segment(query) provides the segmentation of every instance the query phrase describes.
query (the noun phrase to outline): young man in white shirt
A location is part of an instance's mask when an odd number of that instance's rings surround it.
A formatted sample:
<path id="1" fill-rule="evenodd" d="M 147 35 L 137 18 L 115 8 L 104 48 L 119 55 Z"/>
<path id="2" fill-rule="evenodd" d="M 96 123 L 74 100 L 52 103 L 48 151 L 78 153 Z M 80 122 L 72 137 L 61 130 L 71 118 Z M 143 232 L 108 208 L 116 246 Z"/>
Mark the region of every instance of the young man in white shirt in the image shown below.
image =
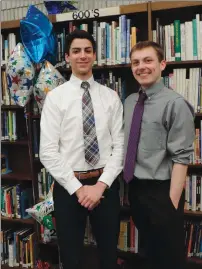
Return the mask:
<path id="1" fill-rule="evenodd" d="M 72 74 L 69 81 L 49 92 L 46 98 L 41 117 L 40 161 L 56 180 L 53 193 L 58 241 L 63 269 L 78 269 L 83 245 L 87 214 L 90 220 L 99 251 L 100 256 L 101 269 L 116 269 L 117 249 L 119 230 L 119 215 L 120 211 L 119 188 L 117 177 L 122 170 L 123 160 L 123 111 L 122 104 L 116 92 L 96 82 L 92 74 L 92 66 L 96 56 L 96 45 L 94 39 L 88 32 L 81 30 L 75 30 L 67 37 L 67 46 L 66 61 L 71 62 Z"/>

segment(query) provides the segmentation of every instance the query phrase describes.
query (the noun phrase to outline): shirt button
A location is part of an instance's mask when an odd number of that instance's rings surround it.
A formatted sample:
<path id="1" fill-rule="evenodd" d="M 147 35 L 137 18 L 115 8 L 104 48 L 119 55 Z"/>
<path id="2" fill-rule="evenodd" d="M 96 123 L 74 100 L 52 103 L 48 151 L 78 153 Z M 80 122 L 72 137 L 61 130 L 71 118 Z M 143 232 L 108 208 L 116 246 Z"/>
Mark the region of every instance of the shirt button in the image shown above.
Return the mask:
<path id="1" fill-rule="evenodd" d="M 148 97 L 148 101 L 149 100 L 152 98 Z"/>

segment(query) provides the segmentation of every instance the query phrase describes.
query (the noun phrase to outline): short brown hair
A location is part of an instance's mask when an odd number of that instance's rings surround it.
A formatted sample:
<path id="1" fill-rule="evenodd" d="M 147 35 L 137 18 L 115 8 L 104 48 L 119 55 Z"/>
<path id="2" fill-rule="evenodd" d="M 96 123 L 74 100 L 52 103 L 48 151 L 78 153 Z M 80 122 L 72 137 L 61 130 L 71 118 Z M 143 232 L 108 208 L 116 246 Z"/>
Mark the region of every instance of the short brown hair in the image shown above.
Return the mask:
<path id="1" fill-rule="evenodd" d="M 130 59 L 131 57 L 133 52 L 138 51 L 136 50 L 141 50 L 146 48 L 151 47 L 155 50 L 159 61 L 160 63 L 164 58 L 164 51 L 162 47 L 157 43 L 152 41 L 146 40 L 148 41 L 141 41 L 137 43 L 136 44 L 131 50 L 130 55 Z"/>

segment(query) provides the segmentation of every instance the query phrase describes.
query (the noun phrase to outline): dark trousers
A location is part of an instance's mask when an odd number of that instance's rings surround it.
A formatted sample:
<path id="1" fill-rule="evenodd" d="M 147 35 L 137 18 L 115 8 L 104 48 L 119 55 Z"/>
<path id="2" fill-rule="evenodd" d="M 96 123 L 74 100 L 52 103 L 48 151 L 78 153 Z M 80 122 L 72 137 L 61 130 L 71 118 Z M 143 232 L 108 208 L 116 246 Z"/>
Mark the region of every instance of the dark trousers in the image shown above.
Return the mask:
<path id="1" fill-rule="evenodd" d="M 70 196 L 64 188 L 56 182 L 54 187 L 53 194 L 55 213 L 57 234 L 61 261 L 63 265 L 63 269 L 80 269 L 79 265 L 82 252 L 87 216 L 89 215 L 90 222 L 92 227 L 92 230 L 96 240 L 99 252 L 101 269 L 115 269 L 117 265 L 117 248 L 120 224 L 120 209 L 119 188 L 119 184 L 118 180 L 115 180 L 111 187 L 104 192 L 104 197 L 99 205 L 91 211 L 81 206 L 78 202 L 78 200 L 75 194 Z M 86 179 L 82 181 L 82 184 L 94 185 L 97 181 L 97 177 L 92 179 Z"/>
<path id="2" fill-rule="evenodd" d="M 184 191 L 183 191 L 177 211 L 175 208 L 169 196 L 170 184 L 170 180 L 163 181 L 157 180 L 139 180 L 135 177 L 129 184 L 129 200 L 131 207 L 131 212 L 133 220 L 139 232 L 140 237 L 143 241 L 148 261 L 148 268 L 157 269 L 185 269 L 184 225 Z"/>

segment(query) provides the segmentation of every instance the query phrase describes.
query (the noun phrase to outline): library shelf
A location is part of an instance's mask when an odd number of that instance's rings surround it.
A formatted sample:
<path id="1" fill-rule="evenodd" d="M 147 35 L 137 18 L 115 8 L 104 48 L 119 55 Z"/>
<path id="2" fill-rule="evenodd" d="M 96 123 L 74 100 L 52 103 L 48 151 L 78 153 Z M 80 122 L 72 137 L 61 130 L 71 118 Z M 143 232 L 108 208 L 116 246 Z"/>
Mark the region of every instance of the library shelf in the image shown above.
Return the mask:
<path id="1" fill-rule="evenodd" d="M 34 224 L 35 222 L 33 218 L 25 219 L 12 218 L 8 218 L 3 216 L 1 216 L 1 221 L 18 223 L 27 224 Z"/>
<path id="2" fill-rule="evenodd" d="M 3 110 L 14 110 L 19 109 L 23 109 L 25 108 L 18 105 L 2 105 L 1 108 Z"/>
<path id="3" fill-rule="evenodd" d="M 202 259 L 200 258 L 194 257 L 190 257 L 192 258 L 188 258 L 187 261 L 189 263 L 199 264 L 202 265 Z M 200 266 L 200 268 L 201 268 L 201 267 Z"/>
<path id="4" fill-rule="evenodd" d="M 202 65 L 202 60 L 187 60 L 185 61 L 169 61 L 167 62 L 167 66 L 184 65 Z"/>
<path id="5" fill-rule="evenodd" d="M 202 211 L 196 211 L 186 210 L 185 208 L 184 213 L 186 216 L 190 216 L 195 217 L 193 216 L 198 217 L 202 217 Z"/>
<path id="6" fill-rule="evenodd" d="M 147 3 L 140 3 L 136 4 L 122 5 L 120 7 L 120 14 L 124 14 L 135 13 L 147 12 Z"/>
<path id="7" fill-rule="evenodd" d="M 119 6 L 118 9 L 115 7 L 108 8 L 108 13 L 112 13 L 113 15 L 117 15 L 133 13 L 147 12 L 147 3 L 138 3 L 140 4 L 125 5 Z M 48 15 L 49 20 L 53 23 L 61 22 L 66 21 L 72 21 L 72 16 L 73 12 L 68 12 L 70 13 L 65 13 L 54 15 Z M 20 26 L 20 20 L 13 20 L 9 21 L 5 21 L 1 22 L 1 29 L 8 29 L 19 28 Z M 100 13 L 100 17 L 106 17 L 110 15 L 105 12 L 107 11 L 103 12 L 102 13 L 102 9 L 100 9 L 101 15 Z"/>
<path id="8" fill-rule="evenodd" d="M 202 217 L 202 211 L 196 211 L 186 210 L 185 208 L 184 213 L 186 216 L 189 216 Z M 122 212 L 125 213 L 130 213 L 130 207 L 128 206 L 122 206 L 121 209 Z"/>
<path id="9" fill-rule="evenodd" d="M 7 174 L 2 174 L 1 177 L 1 179 L 8 180 L 12 180 L 27 181 L 31 181 L 32 179 L 31 180 L 31 176 L 30 174 L 20 173 L 18 172 L 14 173 L 16 172 L 12 172 Z"/>
<path id="10" fill-rule="evenodd" d="M 195 117 L 202 117 L 202 113 L 198 112 L 196 114 L 195 112 Z"/>
<path id="11" fill-rule="evenodd" d="M 151 5 L 151 10 L 154 11 L 163 11 L 169 9 L 174 9 L 188 7 L 200 6 L 202 3 L 202 1 L 178 1 L 180 2 L 172 1 L 163 1 L 161 2 L 152 2 Z"/>
<path id="12" fill-rule="evenodd" d="M 11 267 L 9 267 L 8 264 L 4 265 L 3 263 L 1 266 L 2 269 L 12 269 L 10 268 L 15 269 L 21 269 L 26 267 L 17 266 Z M 38 269 L 36 268 L 35 268 L 33 269 Z"/>
<path id="13" fill-rule="evenodd" d="M 19 28 L 20 26 L 20 20 L 13 20 L 9 21 L 5 21 L 1 22 L 1 29 L 6 29 Z"/>
<path id="14" fill-rule="evenodd" d="M 202 168 L 202 164 L 189 164 L 188 167 L 188 169 L 201 169 Z"/>
<path id="15" fill-rule="evenodd" d="M 20 20 L 13 20 L 9 21 L 5 21 L 1 22 L 1 27 L 2 31 L 4 29 L 10 29 L 19 28 L 20 26 Z M 54 23 L 55 21 L 56 23 L 56 20 L 55 15 L 49 15 L 48 17 L 50 21 Z"/>
<path id="16" fill-rule="evenodd" d="M 168 67 L 179 66 L 193 65 L 192 66 L 202 65 L 202 60 L 191 60 L 189 61 L 173 61 L 169 62 L 169 61 L 166 63 Z M 131 64 L 118 64 L 114 65 L 111 65 L 93 66 L 93 69 L 94 71 L 99 70 L 119 69 L 124 68 L 131 68 Z M 61 72 L 71 72 L 71 68 L 59 67 L 57 67 L 57 70 Z"/>
<path id="17" fill-rule="evenodd" d="M 23 145 L 27 146 L 28 144 L 28 140 L 22 140 L 10 141 L 5 140 L 1 141 L 1 144 L 4 145 L 22 145 L 23 147 Z"/>
<path id="18" fill-rule="evenodd" d="M 32 115 L 32 119 L 40 119 L 41 115 Z"/>

